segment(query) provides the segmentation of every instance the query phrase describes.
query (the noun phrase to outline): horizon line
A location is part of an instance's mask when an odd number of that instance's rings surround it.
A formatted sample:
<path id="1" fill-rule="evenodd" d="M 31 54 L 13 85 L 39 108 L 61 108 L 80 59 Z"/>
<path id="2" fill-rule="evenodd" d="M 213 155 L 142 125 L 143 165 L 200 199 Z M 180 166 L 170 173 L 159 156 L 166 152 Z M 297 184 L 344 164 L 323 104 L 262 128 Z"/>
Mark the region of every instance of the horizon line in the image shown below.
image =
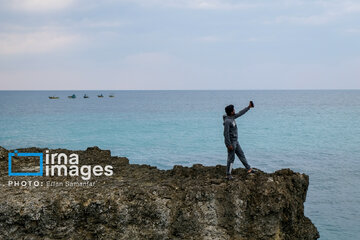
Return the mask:
<path id="1" fill-rule="evenodd" d="M 310 91 L 331 91 L 344 90 L 348 91 L 355 90 L 360 90 L 360 88 L 349 89 L 345 88 L 334 89 L 318 88 L 311 89 L 309 88 L 306 88 L 302 89 L 0 89 L 0 91 L 305 91 L 303 90 Z"/>

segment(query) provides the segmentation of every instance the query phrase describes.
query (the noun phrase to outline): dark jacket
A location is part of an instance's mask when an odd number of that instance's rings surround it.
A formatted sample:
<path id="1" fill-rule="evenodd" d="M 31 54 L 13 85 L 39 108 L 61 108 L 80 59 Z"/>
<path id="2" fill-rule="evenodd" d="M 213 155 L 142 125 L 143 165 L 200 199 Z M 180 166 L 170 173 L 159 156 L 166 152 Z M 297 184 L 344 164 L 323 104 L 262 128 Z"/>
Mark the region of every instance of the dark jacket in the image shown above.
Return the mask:
<path id="1" fill-rule="evenodd" d="M 247 111 L 251 108 L 247 107 L 245 108 L 234 115 L 232 116 L 223 115 L 224 134 L 224 138 L 226 147 L 232 145 L 232 142 L 236 142 L 238 139 L 238 132 L 236 123 L 235 119 L 241 116 L 247 112 Z"/>

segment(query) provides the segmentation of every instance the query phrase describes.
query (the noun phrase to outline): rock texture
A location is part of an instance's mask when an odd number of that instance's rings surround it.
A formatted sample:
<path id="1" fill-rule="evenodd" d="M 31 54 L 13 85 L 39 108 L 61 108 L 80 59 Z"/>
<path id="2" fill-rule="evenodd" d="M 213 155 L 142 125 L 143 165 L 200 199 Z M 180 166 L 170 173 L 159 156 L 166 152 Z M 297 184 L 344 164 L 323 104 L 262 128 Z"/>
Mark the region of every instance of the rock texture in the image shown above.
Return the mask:
<path id="1" fill-rule="evenodd" d="M 76 153 L 80 155 L 80 165 L 112 165 L 114 169 L 114 176 L 91 177 L 90 182 L 95 182 L 94 186 L 71 187 L 61 186 L 54 187 L 46 186 L 30 187 L 8 186 L 8 181 L 30 181 L 84 182 L 81 178 L 71 177 L 30 177 L 8 176 L 8 150 L 0 147 L 0 182 L 1 186 L 0 207 L 0 239 L 152 239 L 292 239 L 318 239 L 319 234 L 316 228 L 308 218 L 304 216 L 304 203 L 309 182 L 308 176 L 285 169 L 270 174 L 259 171 L 255 174 L 247 174 L 244 169 L 234 169 L 234 180 L 229 181 L 224 179 L 225 166 L 205 167 L 197 163 L 192 167 L 175 166 L 172 170 L 160 170 L 152 166 L 130 164 L 127 158 L 111 156 L 110 151 L 101 150 L 95 146 L 84 151 L 70 151 L 63 149 L 50 150 L 55 152 Z M 45 152 L 45 149 L 30 148 L 17 150 L 20 152 Z"/>

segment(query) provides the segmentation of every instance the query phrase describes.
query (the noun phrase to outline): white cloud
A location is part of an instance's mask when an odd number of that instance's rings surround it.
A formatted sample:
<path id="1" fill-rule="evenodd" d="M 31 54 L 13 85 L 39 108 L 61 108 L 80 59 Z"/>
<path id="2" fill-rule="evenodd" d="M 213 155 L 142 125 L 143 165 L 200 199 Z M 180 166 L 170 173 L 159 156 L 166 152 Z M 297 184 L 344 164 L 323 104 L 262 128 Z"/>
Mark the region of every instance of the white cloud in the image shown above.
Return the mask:
<path id="1" fill-rule="evenodd" d="M 344 12 L 353 13 L 360 12 L 360 4 L 359 2 L 349 1 L 345 1 L 341 4 L 343 4 L 343 8 Z"/>
<path id="2" fill-rule="evenodd" d="M 360 33 L 360 28 L 347 28 L 349 29 L 345 29 L 346 34 L 347 33 L 356 34 Z"/>
<path id="3" fill-rule="evenodd" d="M 209 35 L 211 36 L 206 36 L 200 37 L 194 40 L 201 42 L 212 43 L 213 43 L 225 41 L 225 39 L 221 37 L 215 36 L 213 36 Z"/>
<path id="4" fill-rule="evenodd" d="M 311 1 L 307 0 L 276 0 L 272 1 L 256 0 L 249 1 L 227 0 L 107 0 L 108 3 L 115 3 L 124 2 L 133 3 L 144 7 L 149 6 L 171 7 L 178 8 L 200 9 L 217 10 L 232 10 L 243 9 L 245 10 L 254 8 L 265 7 L 269 9 L 280 8 L 278 9 L 287 8 L 307 8 L 311 9 L 318 8 L 322 9 L 326 14 L 329 10 L 333 11 L 352 12 L 360 12 L 360 3 L 356 1 L 352 0 L 315 0 Z"/>
<path id="5" fill-rule="evenodd" d="M 339 0 L 330 0 L 326 1 L 322 0 L 311 1 L 297 0 L 292 1 L 285 1 L 284 10 L 288 11 L 297 8 L 301 6 L 302 11 L 297 11 L 297 15 L 284 15 L 275 17 L 275 19 L 269 21 L 265 21 L 266 24 L 272 24 L 285 23 L 303 25 L 322 25 L 330 23 L 336 21 L 341 18 L 348 15 L 360 12 L 360 3 L 355 1 Z M 311 12 L 311 14 L 306 14 L 306 12 Z M 282 7 L 279 4 L 278 7 Z M 276 3 L 281 3 L 281 1 Z"/>
<path id="6" fill-rule="evenodd" d="M 94 20 L 86 18 L 72 25 L 75 26 L 91 28 L 116 28 L 125 26 L 130 24 L 130 22 L 128 21 L 121 21 L 116 19 L 110 20 Z"/>
<path id="7" fill-rule="evenodd" d="M 233 42 L 231 43 L 238 42 L 245 42 L 249 43 L 260 42 L 267 42 L 272 41 L 275 39 L 271 37 L 256 37 L 240 38 L 236 36 L 218 36 L 210 35 L 208 36 L 203 36 L 195 39 L 195 41 L 206 43 L 214 43 Z"/>
<path id="8" fill-rule="evenodd" d="M 74 0 L 13 0 L 9 1 L 3 1 L 5 5 L 9 7 L 14 10 L 24 11 L 35 12 L 43 12 L 48 11 L 61 10 L 66 8 L 70 6 L 74 3 Z"/>
<path id="9" fill-rule="evenodd" d="M 166 53 L 160 52 L 145 52 L 136 54 L 130 55 L 121 60 L 116 68 L 116 73 L 112 73 L 112 76 L 108 76 L 111 78 L 115 77 L 122 80 L 118 83 L 115 86 L 120 89 L 181 89 L 185 87 L 184 79 L 187 79 L 188 73 L 189 70 L 184 62 L 176 57 Z"/>
<path id="10" fill-rule="evenodd" d="M 156 52 L 144 52 L 146 53 L 141 53 L 127 56 L 123 61 L 122 63 L 126 65 L 131 65 L 135 66 L 138 65 L 142 65 L 152 67 L 156 65 L 156 66 L 161 68 L 161 67 L 170 63 L 174 63 L 178 60 L 174 57 L 170 55 L 164 53 Z"/>
<path id="11" fill-rule="evenodd" d="M 261 5 L 250 1 L 246 2 L 239 3 L 239 1 L 229 0 L 121 0 L 127 2 L 132 2 L 140 5 L 141 6 L 154 6 L 167 7 L 182 8 L 197 9 L 220 10 L 229 10 L 244 9 L 255 8 L 261 6 Z"/>
<path id="12" fill-rule="evenodd" d="M 261 6 L 259 4 L 249 3 L 242 3 L 231 1 L 227 1 L 221 0 L 223 1 L 217 0 L 189 0 L 185 1 L 178 1 L 183 3 L 179 6 L 183 5 L 184 7 L 198 9 L 204 9 L 225 10 L 246 9 L 253 8 Z"/>
<path id="13" fill-rule="evenodd" d="M 270 22 L 266 22 L 269 23 L 286 23 L 304 25 L 319 25 L 326 24 L 332 21 L 341 14 L 339 13 L 333 13 L 329 12 L 324 14 L 314 15 L 301 17 L 297 16 L 281 16 L 277 17 L 274 21 Z"/>
<path id="14" fill-rule="evenodd" d="M 44 53 L 54 51 L 66 47 L 75 43 L 79 40 L 79 36 L 67 34 L 48 31 L 39 31 L 41 32 L 23 33 L 0 33 L 0 55 L 25 54 L 29 54 Z"/>

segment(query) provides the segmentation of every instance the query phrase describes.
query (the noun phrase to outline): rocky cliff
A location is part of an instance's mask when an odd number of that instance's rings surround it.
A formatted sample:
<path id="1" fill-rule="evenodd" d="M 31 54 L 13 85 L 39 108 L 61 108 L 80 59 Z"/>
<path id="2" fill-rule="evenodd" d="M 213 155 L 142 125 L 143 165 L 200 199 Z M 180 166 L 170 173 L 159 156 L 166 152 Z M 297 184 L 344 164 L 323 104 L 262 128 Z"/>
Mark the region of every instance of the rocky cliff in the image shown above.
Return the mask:
<path id="1" fill-rule="evenodd" d="M 304 203 L 309 182 L 308 176 L 285 169 L 268 174 L 261 171 L 248 175 L 244 169 L 234 169 L 234 180 L 228 181 L 224 179 L 225 166 L 205 167 L 199 164 L 189 167 L 176 166 L 171 170 L 160 170 L 153 166 L 129 164 L 128 159 L 111 155 L 109 151 L 93 147 L 83 151 L 71 151 L 63 149 L 54 149 L 49 152 L 75 153 L 79 155 L 80 161 L 79 165 L 113 165 L 113 176 L 92 176 L 90 180 L 84 181 L 81 177 L 61 176 L 8 176 L 8 150 L 0 147 L 0 182 L 1 186 L 0 207 L 0 239 L 171 239 L 317 239 L 319 234 L 316 228 L 308 218 L 304 216 Z M 14 157 L 11 165 L 19 172 L 26 170 L 36 171 L 34 162 L 25 158 Z M 17 150 L 21 152 L 45 152 L 46 149 L 29 148 Z"/>

